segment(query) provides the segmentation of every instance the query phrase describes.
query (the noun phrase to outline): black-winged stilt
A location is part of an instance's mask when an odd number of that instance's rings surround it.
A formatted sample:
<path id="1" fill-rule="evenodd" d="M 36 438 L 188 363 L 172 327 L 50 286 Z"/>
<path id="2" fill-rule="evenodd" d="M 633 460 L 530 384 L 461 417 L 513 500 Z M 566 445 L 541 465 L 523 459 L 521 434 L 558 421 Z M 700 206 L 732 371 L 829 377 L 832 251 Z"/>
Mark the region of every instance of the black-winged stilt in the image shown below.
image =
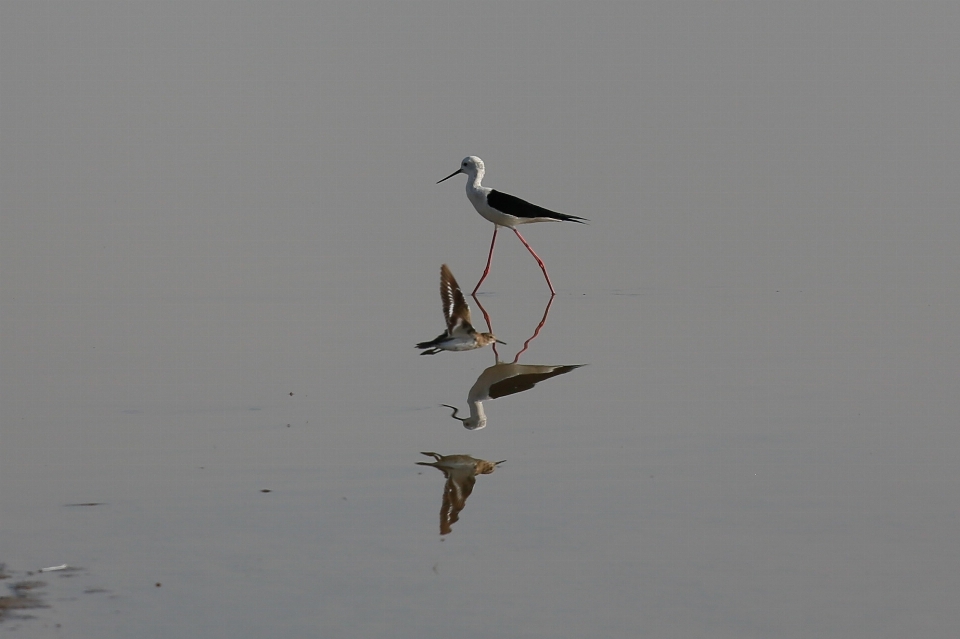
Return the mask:
<path id="1" fill-rule="evenodd" d="M 498 230 L 500 226 L 510 227 L 537 261 L 542 270 L 551 292 L 555 296 L 555 291 L 546 270 L 544 263 L 515 227 L 519 225 L 535 222 L 552 221 L 571 221 L 585 224 L 588 219 L 556 212 L 538 206 L 519 198 L 481 185 L 485 170 L 484 163 L 479 157 L 471 156 L 464 158 L 459 169 L 436 184 L 462 173 L 468 176 L 466 191 L 468 198 L 479 213 L 486 219 L 496 224 L 486 266 L 483 274 L 472 293 L 476 293 L 489 271 Z"/>

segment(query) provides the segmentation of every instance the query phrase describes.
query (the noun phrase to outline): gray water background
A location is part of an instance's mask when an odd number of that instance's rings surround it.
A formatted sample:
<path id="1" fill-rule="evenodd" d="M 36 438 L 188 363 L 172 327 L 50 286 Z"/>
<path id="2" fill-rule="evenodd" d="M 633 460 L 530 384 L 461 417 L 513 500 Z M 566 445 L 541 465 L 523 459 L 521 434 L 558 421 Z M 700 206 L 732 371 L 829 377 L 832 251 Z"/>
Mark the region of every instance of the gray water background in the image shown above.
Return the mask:
<path id="1" fill-rule="evenodd" d="M 48 608 L 0 625 L 0 635 L 92 637 L 710 637 L 956 637 L 960 596 L 960 304 L 960 3 L 837 2 L 421 3 L 2 2 L 0 23 L 0 560 L 19 573 L 65 562 L 82 569 L 71 577 L 45 575 Z M 466 406 L 467 390 L 495 357 L 490 350 L 418 358 L 413 345 L 443 328 L 437 287 L 441 262 L 470 290 L 481 273 L 492 229 L 467 203 L 461 177 L 435 185 L 471 153 L 487 161 L 486 184 L 592 223 L 534 225 L 523 232 L 548 265 L 559 295 L 521 363 L 588 365 L 526 392 L 486 403 L 488 428 L 468 433 L 439 404 Z M 481 296 L 509 361 L 540 322 L 549 294 L 535 262 L 511 233 L 504 232 Z M 478 482 L 451 534 L 438 534 L 443 475 L 415 464 L 423 450 L 509 461 Z"/>

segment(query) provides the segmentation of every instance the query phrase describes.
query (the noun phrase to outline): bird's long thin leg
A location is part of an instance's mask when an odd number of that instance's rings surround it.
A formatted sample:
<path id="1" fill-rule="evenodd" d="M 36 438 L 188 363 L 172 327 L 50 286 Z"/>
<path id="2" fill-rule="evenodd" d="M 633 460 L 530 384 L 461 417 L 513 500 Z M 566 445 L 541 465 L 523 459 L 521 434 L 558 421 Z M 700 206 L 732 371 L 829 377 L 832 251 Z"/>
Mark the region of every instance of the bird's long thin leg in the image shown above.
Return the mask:
<path id="1" fill-rule="evenodd" d="M 470 295 L 475 295 L 484 280 L 488 274 L 490 269 L 495 243 L 497 236 L 499 225 L 495 225 L 493 236 L 490 247 L 488 258 L 485 269 L 482 276 L 476 286 Z"/>
<path id="2" fill-rule="evenodd" d="M 524 343 L 523 347 L 516 355 L 512 363 L 517 363 L 520 357 L 528 348 L 531 342 L 538 336 L 546 321 L 555 296 L 551 296 L 549 299 L 542 318 L 533 335 Z"/>
<path id="3" fill-rule="evenodd" d="M 481 311 L 483 315 L 489 332 L 493 333 L 490 317 L 488 313 L 476 295 L 472 295 L 474 301 L 477 305 Z M 499 364 L 500 359 L 497 349 L 497 342 L 492 342 L 492 348 L 495 354 L 496 360 Z"/>
<path id="4" fill-rule="evenodd" d="M 531 254 L 535 257 L 544 275 L 550 289 L 552 295 L 555 295 L 555 291 L 553 287 L 550 279 L 544 264 L 540 257 L 535 252 L 529 244 L 523 237 L 515 227 L 513 230 L 517 236 L 526 247 Z"/>
<path id="5" fill-rule="evenodd" d="M 490 318 L 489 314 L 483 306 L 479 298 L 474 295 L 472 295 L 474 301 L 483 314 L 487 327 L 489 332 L 493 332 Z"/>

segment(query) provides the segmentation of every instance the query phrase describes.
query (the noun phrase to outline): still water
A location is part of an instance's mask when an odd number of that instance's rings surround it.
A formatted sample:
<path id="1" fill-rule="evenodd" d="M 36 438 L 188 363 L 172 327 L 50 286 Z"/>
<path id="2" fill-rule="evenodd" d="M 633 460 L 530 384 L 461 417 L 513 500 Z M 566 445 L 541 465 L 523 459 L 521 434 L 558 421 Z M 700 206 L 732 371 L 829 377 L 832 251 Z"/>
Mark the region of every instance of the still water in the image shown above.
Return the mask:
<path id="1" fill-rule="evenodd" d="M 33 591 L 45 605 L 0 621 L 0 637 L 439 637 L 955 638 L 960 590 L 960 429 L 960 265 L 957 13 L 949 5 L 674 3 L 508 5 L 179 3 L 117 4 L 6 3 L 0 10 L 0 120 L 3 135 L 0 252 L 0 558 L 9 583 L 43 581 Z M 547 266 L 558 294 L 552 298 L 535 261 L 512 233 L 501 232 L 489 277 L 470 304 L 475 325 L 507 343 L 472 351 L 419 356 L 415 346 L 444 327 L 437 281 L 444 262 L 469 291 L 482 273 L 493 226 L 475 213 L 459 183 L 435 183 L 470 153 L 485 158 L 486 184 L 591 223 L 531 225 L 522 231 Z"/>
<path id="2" fill-rule="evenodd" d="M 4 549 L 27 569 L 67 562 L 82 572 L 45 577 L 51 610 L 35 612 L 40 619 L 68 621 L 84 636 L 258 635 L 389 636 L 442 636 L 451 610 L 466 637 L 487 634 L 494 625 L 508 624 L 517 636 L 629 635 L 642 628 L 743 629 L 804 621 L 811 606 L 842 619 L 873 604 L 937 606 L 937 593 L 949 590 L 951 573 L 931 566 L 929 580 L 918 573 L 954 537 L 957 512 L 938 499 L 950 482 L 948 452 L 932 446 L 950 437 L 947 421 L 934 415 L 901 446 L 893 444 L 910 408 L 864 381 L 881 356 L 859 338 L 861 318 L 836 316 L 817 324 L 821 305 L 797 292 L 736 301 L 715 290 L 681 293 L 481 296 L 495 332 L 506 337 L 499 363 L 491 349 L 418 358 L 412 343 L 440 321 L 438 295 L 431 289 L 394 309 L 394 318 L 425 316 L 427 325 L 408 323 L 408 339 L 384 350 L 343 348 L 340 371 L 321 366 L 284 370 L 285 353 L 329 362 L 303 316 L 310 310 L 291 306 L 257 327 L 272 336 L 257 347 L 249 336 L 217 337 L 223 316 L 262 312 L 262 304 L 178 304 L 174 328 L 146 353 L 115 342 L 108 317 L 126 309 L 102 303 L 81 328 L 74 358 L 91 372 L 76 382 L 76 398 L 5 407 L 5 418 L 23 426 L 4 435 Z M 423 453 L 502 462 L 491 474 L 425 469 Z M 441 404 L 458 407 L 458 417 L 484 415 L 485 428 L 470 431 Z M 890 575 L 915 585 L 905 603 L 890 587 Z M 372 305 L 359 303 L 346 316 L 365 328 Z M 535 285 L 542 284 L 535 264 L 517 260 Z M 23 633 L 50 631 L 38 621 L 22 622 Z M 156 361 L 144 367 L 115 361 L 131 357 Z M 34 358 L 55 357 L 39 347 Z M 726 309 L 709 317 L 710 304 Z"/>

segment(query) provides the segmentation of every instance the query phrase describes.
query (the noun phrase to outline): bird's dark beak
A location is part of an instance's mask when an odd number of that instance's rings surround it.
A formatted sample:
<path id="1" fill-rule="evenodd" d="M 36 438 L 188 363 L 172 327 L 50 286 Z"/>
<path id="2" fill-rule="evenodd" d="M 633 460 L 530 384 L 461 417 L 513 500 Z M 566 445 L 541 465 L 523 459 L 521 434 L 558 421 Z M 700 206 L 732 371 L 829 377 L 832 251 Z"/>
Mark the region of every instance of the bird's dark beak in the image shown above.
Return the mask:
<path id="1" fill-rule="evenodd" d="M 495 341 L 500 344 L 505 345 L 507 345 L 507 343 L 502 341 L 503 340 L 496 339 Z"/>
<path id="2" fill-rule="evenodd" d="M 458 416 L 458 408 L 450 405 L 443 404 L 442 406 L 452 409 L 452 413 L 451 417 L 465 423 L 467 420 Z"/>
<path id="3" fill-rule="evenodd" d="M 458 169 L 457 171 L 437 182 L 437 184 L 438 184 L 459 174 L 463 173 L 463 169 Z"/>

